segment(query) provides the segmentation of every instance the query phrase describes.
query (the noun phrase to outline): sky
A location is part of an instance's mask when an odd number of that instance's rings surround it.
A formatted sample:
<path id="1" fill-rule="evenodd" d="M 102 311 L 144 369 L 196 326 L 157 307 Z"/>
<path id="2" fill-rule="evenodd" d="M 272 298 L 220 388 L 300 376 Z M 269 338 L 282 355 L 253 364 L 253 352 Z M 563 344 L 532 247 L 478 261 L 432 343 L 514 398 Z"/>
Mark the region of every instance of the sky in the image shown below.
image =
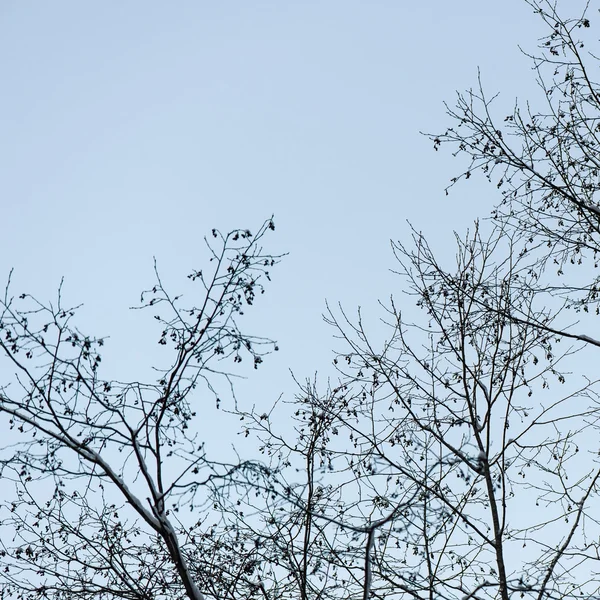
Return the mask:
<path id="1" fill-rule="evenodd" d="M 449 123 L 443 101 L 452 103 L 456 91 L 476 85 L 479 67 L 485 87 L 511 106 L 517 94 L 526 96 L 534 87 L 530 66 L 517 47 L 533 50 L 539 29 L 532 11 L 523 1 L 485 2 L 470 0 L 415 2 L 384 0 L 171 2 L 141 1 L 94 3 L 56 0 L 38 3 L 4 0 L 0 4 L 0 187 L 2 234 L 0 241 L 0 281 L 13 269 L 14 293 L 29 292 L 44 300 L 53 298 L 63 275 L 66 302 L 84 305 L 77 324 L 87 333 L 111 337 L 105 351 L 106 375 L 131 380 L 155 356 L 157 335 L 149 316 L 127 310 L 153 282 L 153 256 L 173 293 L 189 271 L 201 267 L 206 257 L 203 238 L 212 229 L 256 228 L 274 213 L 276 230 L 267 249 L 289 254 L 277 268 L 266 296 L 247 319 L 253 332 L 277 339 L 281 348 L 243 388 L 249 402 L 271 402 L 281 394 L 294 394 L 290 369 L 301 379 L 317 371 L 328 374 L 336 342 L 321 317 L 327 301 L 353 312 L 359 304 L 377 328 L 377 300 L 401 294 L 389 242 L 409 239 L 408 220 L 443 253 L 453 255 L 453 231 L 463 232 L 478 217 L 485 217 L 499 196 L 483 180 L 445 196 L 444 188 L 458 167 L 449 152 L 434 152 L 431 142 L 419 132 L 441 132 Z"/>
<path id="2" fill-rule="evenodd" d="M 323 379 L 332 373 L 333 350 L 341 346 L 321 317 L 327 306 L 341 303 L 350 315 L 360 306 L 371 329 L 380 329 L 378 300 L 394 294 L 403 311 L 414 310 L 414 299 L 402 298 L 401 280 L 390 272 L 395 266 L 389 240 L 410 243 L 410 222 L 446 260 L 454 256 L 454 231 L 463 234 L 476 218 L 486 217 L 499 198 L 497 190 L 479 178 L 446 194 L 444 188 L 463 166 L 446 151 L 435 152 L 424 132 L 439 133 L 451 124 L 443 102 L 453 103 L 456 92 L 477 85 L 478 69 L 488 94 L 502 92 L 497 102 L 510 113 L 516 97 L 527 99 L 538 93 L 530 63 L 518 48 L 533 51 L 543 30 L 525 1 L 439 0 L 246 0 L 210 2 L 200 0 L 107 2 L 0 0 L 0 12 L 0 286 L 13 271 L 13 293 L 30 292 L 42 300 L 52 300 L 63 276 L 65 303 L 83 305 L 76 323 L 84 332 L 109 339 L 105 347 L 103 377 L 131 381 L 148 374 L 148 367 L 161 360 L 158 331 L 150 315 L 128 309 L 138 303 L 140 291 L 154 285 L 153 256 L 168 288 L 177 294 L 190 271 L 207 266 L 203 237 L 213 229 L 256 228 L 273 214 L 277 231 L 267 239 L 267 251 L 288 254 L 276 268 L 266 294 L 247 315 L 249 331 L 276 339 L 281 349 L 238 386 L 238 401 L 267 408 L 281 395 L 288 400 L 297 392 L 290 370 L 300 381 L 318 372 Z M 207 441 L 212 451 L 237 439 L 218 433 Z"/>

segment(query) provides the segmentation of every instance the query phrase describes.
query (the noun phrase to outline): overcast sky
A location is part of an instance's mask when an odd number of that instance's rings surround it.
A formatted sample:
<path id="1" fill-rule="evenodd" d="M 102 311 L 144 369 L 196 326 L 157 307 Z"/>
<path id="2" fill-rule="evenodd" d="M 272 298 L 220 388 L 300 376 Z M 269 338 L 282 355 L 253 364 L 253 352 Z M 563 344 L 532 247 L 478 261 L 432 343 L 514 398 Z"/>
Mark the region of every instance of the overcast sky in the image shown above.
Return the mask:
<path id="1" fill-rule="evenodd" d="M 250 318 L 253 331 L 279 339 L 282 349 L 244 389 L 251 402 L 293 391 L 288 368 L 303 378 L 317 370 L 327 372 L 334 341 L 321 319 L 326 299 L 352 310 L 359 304 L 376 316 L 378 299 L 400 294 L 399 281 L 387 272 L 394 266 L 388 240 L 408 238 L 407 218 L 447 254 L 453 254 L 452 230 L 464 231 L 475 217 L 486 216 L 497 198 L 494 187 L 479 181 L 446 197 L 443 189 L 458 167 L 447 152 L 436 152 L 420 131 L 441 131 L 448 123 L 443 102 L 452 102 L 455 92 L 476 84 L 478 66 L 489 92 L 501 91 L 507 105 L 533 89 L 530 67 L 516 46 L 534 49 L 539 25 L 525 1 L 437 0 L 225 1 L 31 2 L 4 0 L 0 3 L 0 194 L 1 202 L 0 275 L 4 280 L 14 266 L 15 293 L 26 291 L 51 299 L 63 275 L 67 301 L 86 304 L 78 324 L 88 333 L 112 336 L 105 353 L 106 366 L 122 379 L 135 379 L 136 368 L 156 352 L 156 337 L 140 316 L 127 310 L 152 281 L 152 256 L 175 293 L 180 279 L 205 258 L 202 237 L 213 228 L 256 227 L 274 213 L 277 232 L 271 239 L 273 252 L 289 252 L 261 305 Z"/>

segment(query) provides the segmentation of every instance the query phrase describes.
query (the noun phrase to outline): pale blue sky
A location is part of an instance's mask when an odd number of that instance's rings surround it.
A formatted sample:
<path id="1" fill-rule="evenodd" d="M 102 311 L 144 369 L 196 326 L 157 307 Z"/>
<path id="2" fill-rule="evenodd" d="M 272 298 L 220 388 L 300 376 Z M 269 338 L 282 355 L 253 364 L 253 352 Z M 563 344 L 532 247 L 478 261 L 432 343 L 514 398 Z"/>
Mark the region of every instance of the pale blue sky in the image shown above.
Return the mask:
<path id="1" fill-rule="evenodd" d="M 448 124 L 442 101 L 452 102 L 455 90 L 475 85 L 478 65 L 489 91 L 503 90 L 506 103 L 532 89 L 531 73 L 516 44 L 533 49 L 538 25 L 529 8 L 520 0 L 341 1 L 230 1 L 29 2 L 5 0 L 0 3 L 0 190 L 2 222 L 0 277 L 15 267 L 15 292 L 30 291 L 45 299 L 53 296 L 61 276 L 66 276 L 65 296 L 73 303 L 86 303 L 79 324 L 89 333 L 112 336 L 105 357 L 120 378 L 135 378 L 134 369 L 155 351 L 155 335 L 146 335 L 145 321 L 126 310 L 151 281 L 153 254 L 171 288 L 204 257 L 202 237 L 213 228 L 255 227 L 274 212 L 277 228 L 272 250 L 290 252 L 253 318 L 254 330 L 279 339 L 282 352 L 267 363 L 247 391 L 272 398 L 292 388 L 287 369 L 291 368 L 302 377 L 326 366 L 333 343 L 320 317 L 326 299 L 335 304 L 340 299 L 349 310 L 360 304 L 376 313 L 376 300 L 401 291 L 387 270 L 394 266 L 388 240 L 407 238 L 406 218 L 428 233 L 435 245 L 453 254 L 452 229 L 462 231 L 478 216 L 486 216 L 496 199 L 495 188 L 478 181 L 446 198 L 443 189 L 456 168 L 448 152 L 436 153 L 418 130 L 438 131 Z"/>
<path id="2" fill-rule="evenodd" d="M 487 216 L 498 198 L 496 187 L 476 178 L 446 197 L 443 190 L 459 167 L 448 151 L 436 152 L 419 131 L 441 131 L 450 124 L 442 102 L 453 103 L 455 92 L 476 85 L 478 66 L 488 93 L 503 91 L 500 100 L 509 112 L 517 95 L 526 100 L 536 94 L 533 72 L 517 45 L 533 51 L 542 29 L 524 0 L 271 0 L 203 1 L 199 0 L 49 1 L 0 0 L 0 285 L 14 266 L 14 293 L 30 292 L 44 300 L 53 298 L 63 275 L 67 302 L 85 304 L 77 323 L 87 333 L 111 337 L 105 348 L 103 377 L 130 380 L 149 374 L 146 367 L 159 360 L 161 348 L 151 315 L 128 311 L 139 299 L 139 291 L 153 284 L 152 259 L 155 255 L 166 283 L 176 293 L 190 270 L 201 267 L 206 256 L 202 238 L 213 228 L 256 227 L 274 212 L 277 231 L 270 238 L 273 252 L 288 252 L 265 296 L 248 316 L 251 331 L 278 339 L 281 351 L 268 359 L 239 390 L 238 400 L 267 408 L 282 392 L 289 399 L 296 391 L 288 370 L 300 377 L 331 373 L 332 348 L 340 347 L 321 318 L 326 302 L 341 301 L 350 313 L 361 304 L 372 327 L 378 327 L 378 300 L 401 295 L 400 280 L 389 273 L 394 264 L 388 240 L 408 240 L 407 219 L 427 234 L 432 246 L 449 260 L 454 254 L 454 229 L 462 234 L 475 218 Z M 209 441 L 209 457 L 239 439 L 233 431 L 223 434 L 214 411 L 199 425 L 215 434 Z M 402 309 L 413 310 L 414 301 L 399 302 Z M 536 507 L 523 501 L 523 514 Z"/>

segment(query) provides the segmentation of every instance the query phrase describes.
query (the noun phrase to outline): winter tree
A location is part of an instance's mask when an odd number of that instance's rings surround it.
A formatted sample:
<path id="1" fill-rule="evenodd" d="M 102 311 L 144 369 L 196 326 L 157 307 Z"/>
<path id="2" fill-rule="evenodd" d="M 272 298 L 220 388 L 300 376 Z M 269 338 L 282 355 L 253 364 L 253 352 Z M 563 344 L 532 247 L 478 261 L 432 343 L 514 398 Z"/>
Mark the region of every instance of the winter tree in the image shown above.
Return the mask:
<path id="1" fill-rule="evenodd" d="M 223 361 L 240 362 L 245 354 L 258 366 L 273 342 L 246 334 L 239 326 L 239 318 L 260 292 L 278 258 L 264 253 L 260 246 L 263 236 L 275 226 L 270 219 L 255 234 L 241 229 L 224 236 L 213 229 L 208 269 L 194 271 L 188 276 L 199 290 L 197 300 L 188 305 L 165 289 L 157 270 L 154 286 L 142 295 L 142 309 L 153 310 L 162 330 L 157 343 L 171 349 L 167 363 L 158 369 L 155 382 L 120 382 L 101 378 L 101 351 L 105 341 L 82 332 L 74 324 L 77 309 L 64 304 L 60 289 L 56 302 L 42 303 L 24 293 L 14 299 L 9 282 L 1 306 L 0 323 L 4 381 L 0 393 L 0 409 L 7 432 L 0 465 L 2 480 L 2 597 L 105 598 L 204 598 L 211 594 L 211 585 L 201 591 L 196 572 L 199 566 L 190 560 L 199 546 L 195 539 L 215 483 L 257 468 L 252 463 L 224 464 L 207 459 L 194 425 L 203 409 L 189 399 L 203 390 L 215 390 L 215 378 L 230 378 Z M 181 506 L 196 507 L 193 521 L 182 521 L 178 515 Z"/>

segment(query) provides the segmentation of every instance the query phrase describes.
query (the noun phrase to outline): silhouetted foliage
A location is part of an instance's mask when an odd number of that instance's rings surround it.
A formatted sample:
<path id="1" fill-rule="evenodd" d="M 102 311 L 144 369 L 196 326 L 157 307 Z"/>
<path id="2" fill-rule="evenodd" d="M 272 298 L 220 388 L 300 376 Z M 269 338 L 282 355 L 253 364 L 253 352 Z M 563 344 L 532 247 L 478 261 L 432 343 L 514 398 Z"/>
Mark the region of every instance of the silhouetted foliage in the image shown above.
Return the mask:
<path id="1" fill-rule="evenodd" d="M 194 426 L 205 407 L 188 399 L 204 387 L 216 393 L 213 382 L 220 377 L 229 380 L 226 364 L 239 362 L 246 353 L 257 367 L 273 342 L 242 332 L 238 318 L 263 290 L 263 283 L 280 257 L 264 254 L 260 246 L 264 234 L 275 226 L 269 219 L 254 236 L 249 230 L 236 231 L 224 236 L 214 229 L 209 268 L 189 275 L 199 289 L 198 301 L 185 305 L 182 297 L 169 295 L 156 269 L 156 284 L 141 296 L 143 310 L 152 310 L 162 329 L 158 343 L 170 348 L 168 365 L 158 369 L 156 382 L 122 382 L 103 379 L 100 374 L 103 339 L 84 334 L 72 324 L 78 308 L 65 307 L 60 289 L 56 303 L 42 304 L 25 293 L 15 300 L 8 285 L 0 314 L 0 348 L 4 353 L 3 373 L 15 372 L 13 381 L 4 383 L 0 395 L 0 410 L 10 424 L 10 443 L 2 451 L 1 472 L 4 495 L 10 496 L 2 511 L 3 597 L 110 598 L 202 598 L 189 561 L 194 533 L 201 525 L 214 489 L 237 472 L 250 472 L 258 467 L 252 463 L 224 464 L 208 459 Z M 176 515 L 184 504 L 196 509 L 195 521 L 184 524 Z"/>

